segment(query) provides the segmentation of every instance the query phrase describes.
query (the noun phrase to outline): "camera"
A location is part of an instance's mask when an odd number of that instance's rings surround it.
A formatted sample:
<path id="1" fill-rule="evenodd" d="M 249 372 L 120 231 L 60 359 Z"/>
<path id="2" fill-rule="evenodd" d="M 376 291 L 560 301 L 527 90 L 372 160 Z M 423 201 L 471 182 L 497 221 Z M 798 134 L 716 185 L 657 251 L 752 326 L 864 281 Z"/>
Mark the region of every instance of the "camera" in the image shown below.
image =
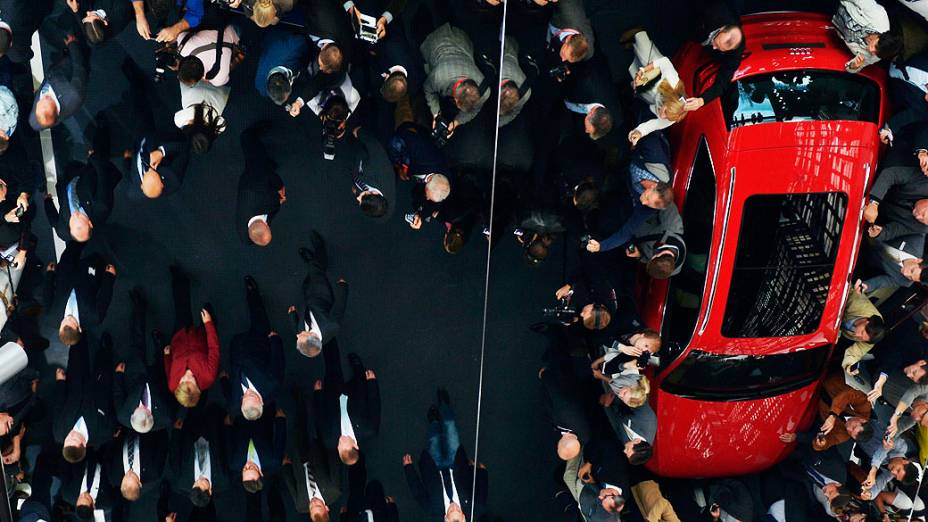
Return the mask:
<path id="1" fill-rule="evenodd" d="M 323 122 L 322 144 L 324 160 L 335 160 L 335 145 L 339 135 L 340 127 L 341 122 L 332 118 L 326 118 Z"/>
<path id="2" fill-rule="evenodd" d="M 591 239 L 591 235 L 587 234 L 581 237 L 579 241 L 581 249 L 586 250 L 587 247 L 592 238 Z"/>
<path id="3" fill-rule="evenodd" d="M 431 136 L 437 147 L 441 148 L 446 145 L 450 137 L 451 132 L 450 131 L 449 124 L 440 114 L 436 116 L 435 126 L 432 132 Z"/>
<path id="4" fill-rule="evenodd" d="M 16 206 L 15 216 L 18 218 L 22 218 L 26 211 L 25 207 L 21 205 Z"/>
<path id="5" fill-rule="evenodd" d="M 164 80 L 166 71 L 177 67 L 180 56 L 174 44 L 169 43 L 159 48 L 155 52 L 155 71 L 153 77 L 154 82 L 158 83 Z"/>
<path id="6" fill-rule="evenodd" d="M 649 366 L 653 366 L 658 367 L 660 364 L 660 359 L 658 356 L 654 356 L 650 351 L 644 351 L 641 355 L 637 357 L 636 362 L 637 367 L 641 370 L 645 369 Z"/>
<path id="7" fill-rule="evenodd" d="M 378 41 L 377 28 L 377 19 L 372 16 L 363 14 L 358 15 L 359 22 L 357 36 L 361 40 L 365 41 L 372 44 L 376 44 Z"/>
<path id="8" fill-rule="evenodd" d="M 565 297 L 558 300 L 558 303 L 552 308 L 547 308 L 543 309 L 543 315 L 547 318 L 553 319 L 565 325 L 571 324 L 578 316 L 577 309 L 570 304 L 570 297 Z"/>
<path id="9" fill-rule="evenodd" d="M 553 67 L 548 70 L 548 75 L 552 78 L 559 82 L 563 82 L 566 78 L 570 71 L 568 63 L 562 63 Z"/>
<path id="10" fill-rule="evenodd" d="M 234 0 L 208 0 L 209 3 L 214 6 L 225 9 L 231 9 L 231 5 Z"/>

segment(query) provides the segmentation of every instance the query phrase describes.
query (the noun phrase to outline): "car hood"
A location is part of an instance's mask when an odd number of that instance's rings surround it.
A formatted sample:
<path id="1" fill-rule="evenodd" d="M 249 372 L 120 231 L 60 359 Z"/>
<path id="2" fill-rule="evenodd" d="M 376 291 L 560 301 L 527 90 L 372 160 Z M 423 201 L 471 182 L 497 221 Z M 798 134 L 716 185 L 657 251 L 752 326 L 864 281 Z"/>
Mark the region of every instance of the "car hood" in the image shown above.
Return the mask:
<path id="1" fill-rule="evenodd" d="M 654 455 L 647 465 L 648 469 L 663 477 L 711 477 L 739 475 L 756 472 L 768 468 L 786 456 L 793 448 L 791 444 L 785 444 L 778 439 L 781 433 L 794 433 L 806 428 L 814 415 L 814 401 L 817 381 L 795 391 L 773 397 L 750 401 L 714 402 L 694 400 L 676 396 L 659 389 L 653 392 L 653 408 L 660 412 L 657 433 L 654 444 Z"/>

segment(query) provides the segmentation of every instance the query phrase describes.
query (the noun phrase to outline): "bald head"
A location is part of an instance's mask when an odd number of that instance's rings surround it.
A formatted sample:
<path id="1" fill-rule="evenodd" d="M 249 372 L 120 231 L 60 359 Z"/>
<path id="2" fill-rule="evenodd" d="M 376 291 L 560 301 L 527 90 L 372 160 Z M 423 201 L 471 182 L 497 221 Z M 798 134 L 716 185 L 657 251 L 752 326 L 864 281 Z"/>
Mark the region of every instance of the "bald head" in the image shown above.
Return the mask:
<path id="1" fill-rule="evenodd" d="M 84 214 L 80 212 L 71 213 L 69 220 L 69 232 L 73 239 L 78 242 L 85 242 L 89 240 L 91 236 L 93 225 L 89 218 Z"/>
<path id="2" fill-rule="evenodd" d="M 134 471 L 130 470 L 123 477 L 120 487 L 121 496 L 128 501 L 133 502 L 139 500 L 141 489 L 141 485 L 139 477 L 135 473 Z"/>
<path id="3" fill-rule="evenodd" d="M 153 199 L 160 197 L 163 191 L 164 185 L 160 175 L 152 169 L 148 169 L 143 175 L 141 183 L 141 190 L 146 197 Z"/>
<path id="4" fill-rule="evenodd" d="M 919 222 L 923 224 L 928 225 L 928 199 L 921 199 L 916 202 L 913 208 L 912 214 L 915 219 Z"/>
<path id="5" fill-rule="evenodd" d="M 36 120 L 41 128 L 49 128 L 57 124 L 59 113 L 58 107 L 54 100 L 49 96 L 45 96 L 36 101 L 35 116 Z"/>
<path id="6" fill-rule="evenodd" d="M 558 441 L 557 452 L 560 459 L 566 461 L 571 460 L 579 455 L 581 450 L 581 445 L 575 434 L 571 433 L 564 433 Z"/>
<path id="7" fill-rule="evenodd" d="M 251 242 L 259 246 L 266 246 L 271 242 L 272 238 L 271 228 L 267 222 L 263 220 L 256 220 L 249 225 L 248 226 L 248 236 Z"/>

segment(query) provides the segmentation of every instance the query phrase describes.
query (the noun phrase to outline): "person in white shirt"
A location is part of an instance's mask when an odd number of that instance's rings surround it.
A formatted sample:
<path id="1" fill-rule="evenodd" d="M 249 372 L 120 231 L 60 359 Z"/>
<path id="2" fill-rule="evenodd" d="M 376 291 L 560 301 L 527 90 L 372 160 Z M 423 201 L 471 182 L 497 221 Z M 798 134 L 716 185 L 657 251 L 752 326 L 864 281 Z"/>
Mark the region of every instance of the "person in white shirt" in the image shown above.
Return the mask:
<path id="1" fill-rule="evenodd" d="M 663 56 L 650 39 L 646 32 L 640 31 L 634 35 L 634 48 L 635 58 L 629 68 L 629 73 L 633 80 L 632 84 L 637 98 L 647 103 L 655 118 L 642 122 L 630 132 L 628 137 L 633 146 L 637 144 L 638 140 L 652 132 L 666 128 L 686 117 L 685 98 L 685 87 L 669 58 Z"/>
<path id="2" fill-rule="evenodd" d="M 219 32 L 215 29 L 201 30 L 191 33 L 187 32 L 181 33 L 178 37 L 178 51 L 181 56 L 178 62 L 177 76 L 179 81 L 190 88 L 202 81 L 217 87 L 221 87 L 228 84 L 233 63 L 235 46 L 239 44 L 239 35 L 233 26 L 227 25 L 223 31 L 221 41 Z"/>

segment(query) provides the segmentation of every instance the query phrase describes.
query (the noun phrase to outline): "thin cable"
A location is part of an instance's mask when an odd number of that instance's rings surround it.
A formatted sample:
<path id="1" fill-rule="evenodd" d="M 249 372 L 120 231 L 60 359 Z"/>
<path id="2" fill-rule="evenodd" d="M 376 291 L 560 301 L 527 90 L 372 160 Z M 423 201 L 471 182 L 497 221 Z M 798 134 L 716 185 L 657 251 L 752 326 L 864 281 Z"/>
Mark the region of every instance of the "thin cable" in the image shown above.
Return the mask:
<path id="1" fill-rule="evenodd" d="M 480 465 L 479 458 L 479 442 L 482 402 L 482 390 L 484 375 L 484 366 L 486 339 L 489 285 L 490 281 L 491 248 L 493 237 L 493 222 L 494 215 L 498 144 L 499 140 L 499 124 L 500 96 L 497 96 L 496 111 L 496 123 L 494 135 L 493 158 L 489 220 L 488 230 L 489 228 L 486 262 L 480 357 L 475 433 L 474 456 L 474 470 L 472 480 L 472 494 L 469 521 L 474 522 L 477 473 Z M 505 49 L 506 19 L 508 8 L 508 2 L 503 2 L 502 21 L 500 31 L 500 46 L 498 74 L 501 80 Z"/>

